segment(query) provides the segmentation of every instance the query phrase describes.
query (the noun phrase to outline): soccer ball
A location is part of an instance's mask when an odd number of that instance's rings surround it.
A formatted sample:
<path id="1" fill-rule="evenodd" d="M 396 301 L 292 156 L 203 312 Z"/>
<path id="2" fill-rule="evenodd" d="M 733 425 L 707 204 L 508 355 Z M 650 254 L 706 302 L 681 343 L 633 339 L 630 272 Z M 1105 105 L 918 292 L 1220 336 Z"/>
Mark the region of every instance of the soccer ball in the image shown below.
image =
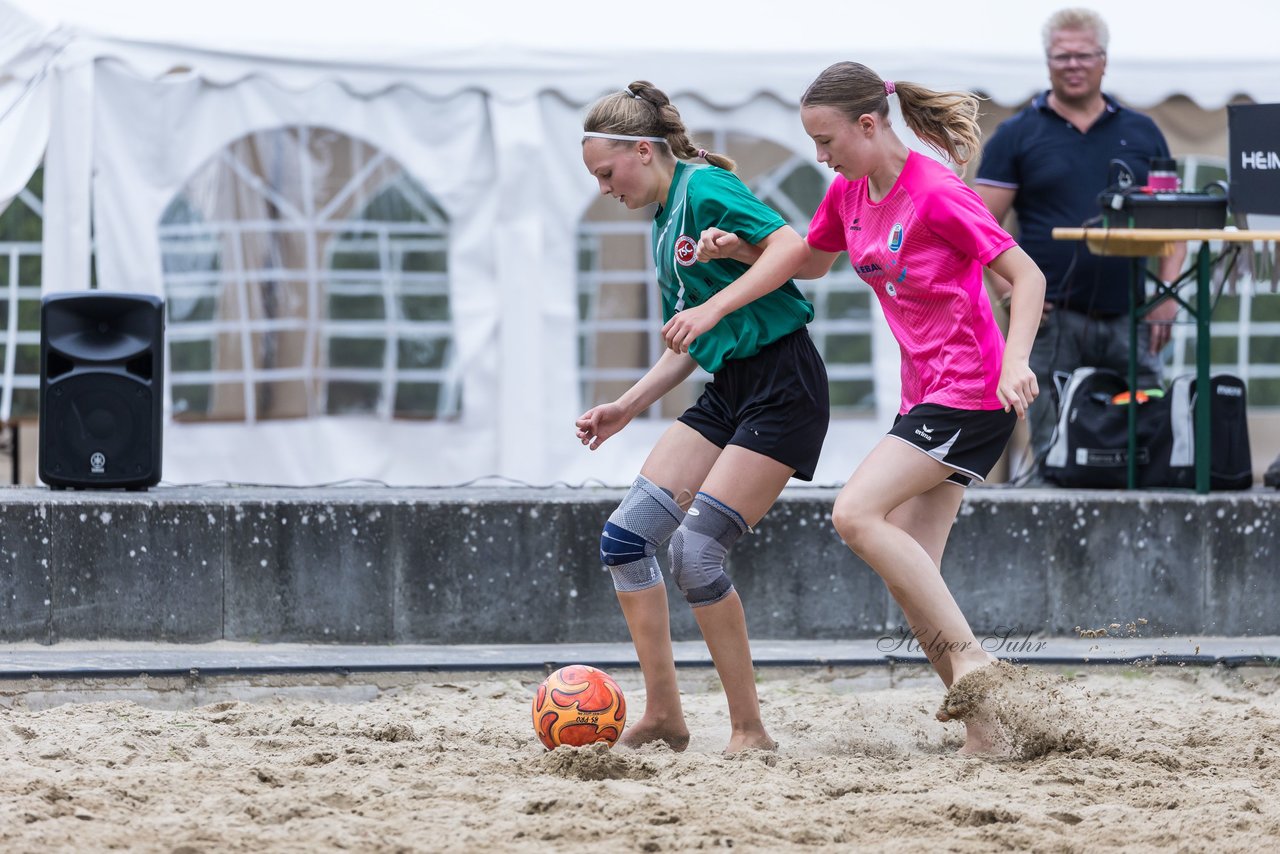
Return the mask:
<path id="1" fill-rule="evenodd" d="M 549 751 L 561 745 L 581 746 L 602 740 L 611 746 L 619 738 L 625 725 L 626 711 L 625 698 L 617 683 L 604 671 L 585 665 L 569 665 L 554 672 L 539 686 L 533 702 L 532 715 L 535 732 Z"/>

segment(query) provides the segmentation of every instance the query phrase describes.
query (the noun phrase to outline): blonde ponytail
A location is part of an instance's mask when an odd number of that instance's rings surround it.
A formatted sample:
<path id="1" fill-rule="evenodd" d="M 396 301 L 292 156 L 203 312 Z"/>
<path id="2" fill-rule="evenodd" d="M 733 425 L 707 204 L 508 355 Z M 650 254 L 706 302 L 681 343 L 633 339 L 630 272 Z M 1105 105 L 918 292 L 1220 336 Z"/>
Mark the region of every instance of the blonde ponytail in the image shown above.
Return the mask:
<path id="1" fill-rule="evenodd" d="M 905 123 L 918 137 L 959 164 L 967 163 L 981 148 L 981 132 L 977 121 L 979 100 L 969 92 L 937 92 L 908 81 L 884 81 L 871 69 L 859 63 L 841 62 L 828 67 L 810 85 L 801 99 L 802 106 L 827 106 L 837 109 L 853 122 L 863 115 L 872 114 L 887 118 L 889 114 L 889 95 L 897 94 Z"/>
<path id="2" fill-rule="evenodd" d="M 626 91 L 606 96 L 593 105 L 584 123 L 584 132 L 605 133 L 629 137 L 659 137 L 665 140 L 673 155 L 682 160 L 703 159 L 709 164 L 731 171 L 737 170 L 734 161 L 726 156 L 697 147 L 691 141 L 680 114 L 664 92 L 647 81 L 635 81 L 628 86 Z"/>

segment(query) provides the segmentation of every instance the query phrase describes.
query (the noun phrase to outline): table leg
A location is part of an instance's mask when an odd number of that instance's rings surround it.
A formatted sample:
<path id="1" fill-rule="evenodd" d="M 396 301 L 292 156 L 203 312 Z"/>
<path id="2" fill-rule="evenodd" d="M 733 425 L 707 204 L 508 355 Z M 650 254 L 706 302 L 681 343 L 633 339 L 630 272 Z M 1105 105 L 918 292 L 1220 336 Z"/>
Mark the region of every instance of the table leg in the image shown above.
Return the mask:
<path id="1" fill-rule="evenodd" d="M 1207 240 L 1202 242 L 1197 260 L 1196 331 L 1196 381 L 1195 430 L 1195 471 L 1196 493 L 1207 494 L 1210 489 L 1211 452 L 1210 417 L 1211 393 L 1210 359 L 1211 331 L 1211 272 L 1210 244 Z"/>
<path id="2" fill-rule="evenodd" d="M 1145 284 L 1145 259 L 1135 257 L 1132 261 L 1130 277 L 1129 300 L 1129 351 L 1128 372 L 1129 404 L 1127 408 L 1127 452 L 1126 456 L 1127 476 L 1127 489 L 1132 490 L 1137 488 L 1137 409 L 1138 337 L 1139 309 L 1144 300 L 1139 295 Z"/>

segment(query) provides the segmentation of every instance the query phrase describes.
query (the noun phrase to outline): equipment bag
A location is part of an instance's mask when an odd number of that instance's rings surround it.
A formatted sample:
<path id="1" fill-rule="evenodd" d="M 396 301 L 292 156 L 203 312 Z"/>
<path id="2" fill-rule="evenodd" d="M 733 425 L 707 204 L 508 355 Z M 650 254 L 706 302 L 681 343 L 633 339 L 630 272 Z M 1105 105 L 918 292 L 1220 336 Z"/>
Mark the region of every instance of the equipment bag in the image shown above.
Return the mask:
<path id="1" fill-rule="evenodd" d="M 1253 476 L 1247 417 L 1247 394 L 1244 380 L 1229 374 L 1219 374 L 1210 377 L 1210 430 L 1211 442 L 1210 465 L 1210 489 L 1215 490 L 1239 490 L 1252 488 Z M 1190 488 L 1195 486 L 1194 452 L 1195 446 L 1194 416 L 1197 391 L 1195 378 L 1188 374 L 1175 379 L 1169 394 L 1172 443 L 1169 465 L 1169 485 Z"/>
<path id="2" fill-rule="evenodd" d="M 1124 488 L 1127 484 L 1129 390 L 1126 382 L 1117 372 L 1096 368 L 1079 368 L 1071 374 L 1061 392 L 1057 426 L 1043 465 L 1046 479 L 1068 488 Z M 1178 377 L 1163 396 L 1138 395 L 1136 450 L 1138 487 L 1194 487 L 1194 427 L 1195 381 L 1191 376 Z M 1240 379 L 1229 374 L 1211 377 L 1211 489 L 1248 489 L 1253 481 L 1247 429 L 1245 387 Z M 1114 402 L 1117 395 L 1126 394 L 1125 402 Z"/>

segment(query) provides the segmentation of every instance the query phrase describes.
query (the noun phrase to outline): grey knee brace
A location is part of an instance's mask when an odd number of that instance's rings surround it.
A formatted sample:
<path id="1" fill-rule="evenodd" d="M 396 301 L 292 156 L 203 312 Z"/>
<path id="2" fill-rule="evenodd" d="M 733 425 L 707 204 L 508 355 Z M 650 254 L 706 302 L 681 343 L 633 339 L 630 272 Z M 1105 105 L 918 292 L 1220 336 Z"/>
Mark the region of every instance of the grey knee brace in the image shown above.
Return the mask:
<path id="1" fill-rule="evenodd" d="M 728 550 L 750 528 L 737 512 L 705 493 L 699 492 L 682 523 L 673 536 L 671 546 L 672 574 L 678 587 L 693 608 L 715 603 L 726 597 L 734 588 L 723 567 Z"/>
<path id="2" fill-rule="evenodd" d="M 601 560 L 611 572 L 616 590 L 627 592 L 646 589 L 662 583 L 661 573 L 655 555 L 657 547 L 667 541 L 679 526 L 684 513 L 670 495 L 644 476 L 638 476 L 631 489 L 606 523 L 601 537 Z"/>

